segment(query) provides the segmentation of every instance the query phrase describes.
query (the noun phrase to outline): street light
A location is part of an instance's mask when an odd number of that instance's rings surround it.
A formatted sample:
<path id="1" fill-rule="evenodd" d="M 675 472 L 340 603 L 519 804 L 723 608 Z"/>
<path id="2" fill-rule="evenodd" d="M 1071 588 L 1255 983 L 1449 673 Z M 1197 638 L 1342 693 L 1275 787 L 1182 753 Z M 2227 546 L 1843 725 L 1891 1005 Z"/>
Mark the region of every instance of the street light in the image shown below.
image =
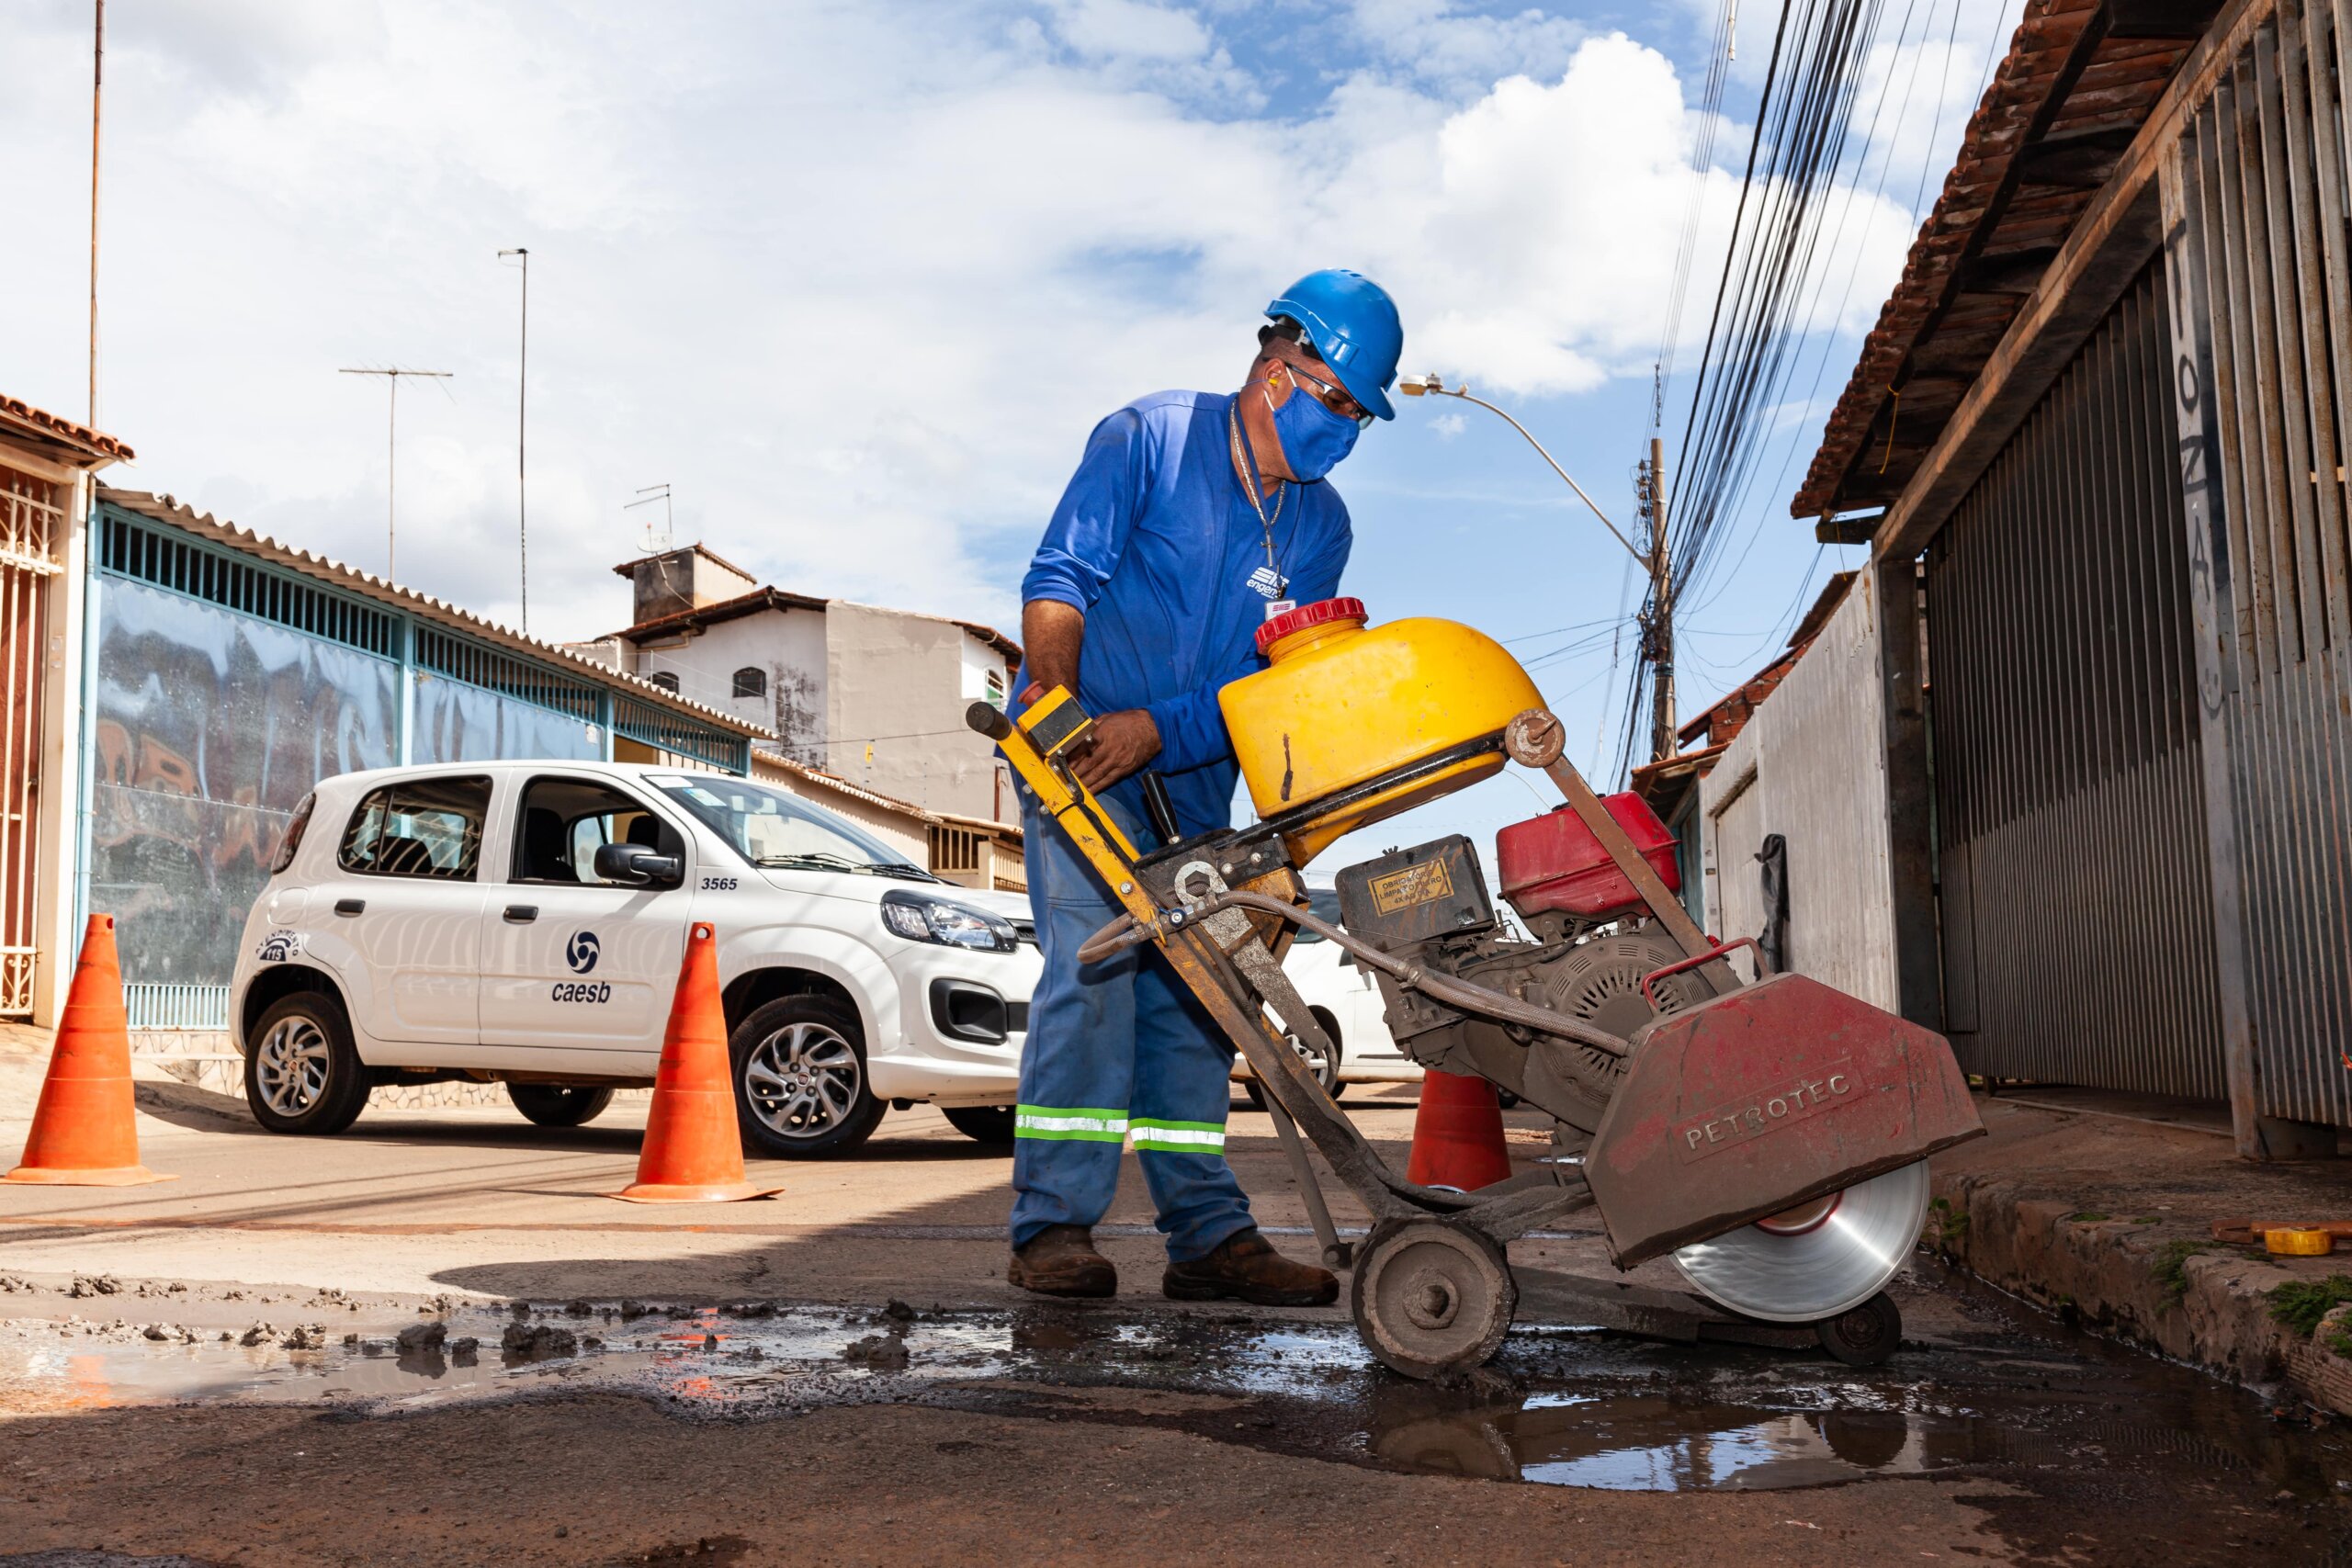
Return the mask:
<path id="1" fill-rule="evenodd" d="M 1653 710 L 1653 761 L 1672 756 L 1677 745 L 1674 718 L 1673 591 L 1667 545 L 1662 442 L 1653 437 L 1649 461 L 1645 465 L 1646 510 L 1651 527 L 1652 547 L 1646 554 L 1634 546 L 1590 497 L 1523 425 L 1505 410 L 1470 394 L 1464 387 L 1447 387 L 1435 373 L 1400 378 L 1398 389 L 1408 396 L 1447 395 L 1486 409 L 1510 423 L 1587 505 L 1611 534 L 1644 569 L 1652 582 L 1652 609 L 1645 626 L 1655 673 Z"/>
<path id="2" fill-rule="evenodd" d="M 1560 478 L 1564 479 L 1630 555 L 1646 570 L 1652 565 L 1650 558 L 1635 547 L 1533 435 L 1510 413 L 1492 403 L 1470 394 L 1465 387 L 1446 387 L 1436 373 L 1401 378 L 1398 389 L 1408 396 L 1440 395 L 1453 397 L 1482 407 L 1502 418 L 1521 434 Z"/>

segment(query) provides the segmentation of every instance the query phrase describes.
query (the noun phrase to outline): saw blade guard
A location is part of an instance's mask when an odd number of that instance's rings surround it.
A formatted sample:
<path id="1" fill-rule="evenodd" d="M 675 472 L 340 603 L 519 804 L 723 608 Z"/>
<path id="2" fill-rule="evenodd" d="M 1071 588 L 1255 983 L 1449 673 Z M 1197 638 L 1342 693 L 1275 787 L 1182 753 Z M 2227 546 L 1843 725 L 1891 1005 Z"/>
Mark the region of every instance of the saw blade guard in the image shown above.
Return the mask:
<path id="1" fill-rule="evenodd" d="M 1596 1132 L 1583 1167 L 1620 1269 L 1766 1221 L 1790 1228 L 1799 1222 L 1774 1218 L 1900 1169 L 1984 1131 L 1949 1045 L 1939 1035 L 1801 975 L 1778 975 L 1655 1021 L 1635 1035 L 1624 1078 Z M 1917 1221 L 1901 1248 L 1917 1237 Z"/>

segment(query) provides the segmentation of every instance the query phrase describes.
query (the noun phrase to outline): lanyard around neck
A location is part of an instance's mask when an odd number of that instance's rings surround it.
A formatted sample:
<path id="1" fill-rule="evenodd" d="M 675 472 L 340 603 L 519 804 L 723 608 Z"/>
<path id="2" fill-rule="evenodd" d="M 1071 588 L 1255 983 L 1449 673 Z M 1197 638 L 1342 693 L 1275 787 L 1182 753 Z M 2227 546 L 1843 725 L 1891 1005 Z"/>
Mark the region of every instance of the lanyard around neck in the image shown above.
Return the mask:
<path id="1" fill-rule="evenodd" d="M 1228 406 L 1228 425 L 1235 461 L 1245 472 L 1245 490 L 1261 525 L 1268 570 L 1274 576 L 1277 596 L 1288 586 L 1276 560 L 1273 529 L 1287 494 L 1287 486 L 1278 486 L 1275 505 L 1271 516 L 1262 503 L 1261 477 L 1251 450 L 1242 435 L 1238 417 L 1238 393 Z"/>

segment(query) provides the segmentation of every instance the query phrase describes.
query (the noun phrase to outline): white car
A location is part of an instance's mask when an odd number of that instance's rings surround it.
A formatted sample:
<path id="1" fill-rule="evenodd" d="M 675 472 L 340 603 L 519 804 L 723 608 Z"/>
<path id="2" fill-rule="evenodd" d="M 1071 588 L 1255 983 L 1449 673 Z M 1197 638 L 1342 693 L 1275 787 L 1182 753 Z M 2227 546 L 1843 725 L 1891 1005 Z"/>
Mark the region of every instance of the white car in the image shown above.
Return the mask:
<path id="1" fill-rule="evenodd" d="M 1403 1054 L 1388 1032 L 1382 998 L 1371 972 L 1350 960 L 1339 946 L 1302 927 L 1284 960 L 1283 970 L 1338 1051 L 1337 1060 L 1320 1059 L 1294 1036 L 1293 1044 L 1328 1091 L 1337 1099 L 1350 1083 L 1420 1082 L 1423 1067 Z M 1332 886 L 1308 886 L 1311 912 L 1335 926 L 1341 921 L 1338 894 Z M 1261 1093 L 1245 1059 L 1237 1055 L 1233 1077 L 1244 1081 L 1251 1100 L 1263 1106 Z"/>
<path id="2" fill-rule="evenodd" d="M 232 982 L 232 1021 L 253 1114 L 273 1132 L 333 1134 L 351 1125 L 374 1085 L 457 1079 L 503 1082 L 522 1114 L 545 1126 L 579 1126 L 605 1109 L 616 1089 L 651 1084 L 691 922 L 713 926 L 737 1103 L 748 1150 L 774 1156 L 839 1155 L 868 1138 L 888 1106 L 933 1102 L 967 1136 L 1010 1145 L 1028 1002 L 1042 966 L 1024 899 L 943 884 L 854 825 L 806 800 L 749 779 L 647 765 L 545 761 L 365 771 L 327 780 L 297 809 L 247 922 Z"/>

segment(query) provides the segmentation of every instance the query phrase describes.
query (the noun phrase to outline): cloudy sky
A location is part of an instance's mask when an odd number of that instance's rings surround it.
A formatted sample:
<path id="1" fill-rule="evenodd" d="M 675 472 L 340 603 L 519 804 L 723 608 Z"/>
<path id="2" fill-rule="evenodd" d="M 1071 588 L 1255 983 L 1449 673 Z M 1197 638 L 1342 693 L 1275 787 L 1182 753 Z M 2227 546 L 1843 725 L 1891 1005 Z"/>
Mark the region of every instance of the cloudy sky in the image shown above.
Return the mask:
<path id="1" fill-rule="evenodd" d="M 517 275 L 499 249 L 531 249 L 531 630 L 586 637 L 627 618 L 615 563 L 635 552 L 648 513 L 622 511 L 641 486 L 673 485 L 677 531 L 789 588 L 1012 624 L 1025 558 L 1092 421 L 1147 389 L 1235 384 L 1264 300 L 1305 269 L 1349 265 L 1383 280 L 1405 312 L 1408 367 L 1436 370 L 1512 406 L 1621 522 L 1645 439 L 1677 237 L 1696 191 L 1706 296 L 1736 197 L 1775 7 L 1750 0 L 1710 168 L 1696 107 L 1719 0 L 1529 8 L 1466 0 L 714 0 L 674 6 L 522 0 L 116 0 L 108 13 L 100 423 L 141 453 L 110 477 L 377 570 L 385 558 L 385 385 L 337 368 L 395 366 L 456 373 L 400 394 L 400 564 L 407 581 L 501 618 L 517 614 L 514 472 Z M 1815 321 L 1721 578 L 1694 596 L 1683 667 L 1686 715 L 1769 656 L 1807 584 L 1838 565 L 1784 507 L 2016 13 L 2019 0 L 1892 0 L 1860 95 L 1880 134 L 1856 140 Z M 1381 615 L 1447 614 L 1515 639 L 1590 756 L 1611 652 L 1549 631 L 1619 615 L 1624 558 L 1513 434 L 1476 409 L 1408 400 L 1336 476 L 1358 527 L 1349 586 Z M 0 389 L 76 417 L 84 411 L 89 111 L 88 0 L 15 0 L 1 16 L 3 189 L 18 221 L 0 265 Z M 1685 310 L 1684 367 L 1695 361 L 1709 297 Z"/>

